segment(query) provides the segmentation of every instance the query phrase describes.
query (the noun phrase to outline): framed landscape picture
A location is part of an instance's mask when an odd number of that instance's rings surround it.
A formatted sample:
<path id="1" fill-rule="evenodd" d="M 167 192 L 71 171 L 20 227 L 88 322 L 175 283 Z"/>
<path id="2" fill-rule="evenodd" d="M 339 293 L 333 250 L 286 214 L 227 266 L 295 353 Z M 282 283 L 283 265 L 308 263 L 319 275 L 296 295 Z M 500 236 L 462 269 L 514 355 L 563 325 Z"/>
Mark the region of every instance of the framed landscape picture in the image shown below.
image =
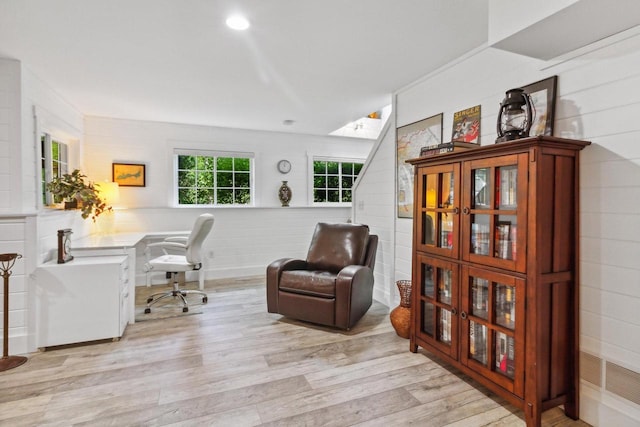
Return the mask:
<path id="1" fill-rule="evenodd" d="M 549 78 L 521 87 L 531 97 L 534 113 L 534 118 L 530 132 L 530 136 L 539 136 L 537 135 L 553 136 L 557 80 L 557 76 L 553 76 Z"/>
<path id="2" fill-rule="evenodd" d="M 427 146 L 438 144 L 442 142 L 442 130 L 443 114 L 441 113 L 425 119 L 400 127 L 396 129 L 397 141 L 396 159 L 397 163 L 397 214 L 399 218 L 413 218 L 413 187 L 414 175 L 413 166 L 406 163 L 406 160 L 419 157 L 421 148 Z"/>
<path id="3" fill-rule="evenodd" d="M 112 180 L 121 186 L 140 187 L 145 187 L 145 164 L 140 164 L 112 163 Z"/>

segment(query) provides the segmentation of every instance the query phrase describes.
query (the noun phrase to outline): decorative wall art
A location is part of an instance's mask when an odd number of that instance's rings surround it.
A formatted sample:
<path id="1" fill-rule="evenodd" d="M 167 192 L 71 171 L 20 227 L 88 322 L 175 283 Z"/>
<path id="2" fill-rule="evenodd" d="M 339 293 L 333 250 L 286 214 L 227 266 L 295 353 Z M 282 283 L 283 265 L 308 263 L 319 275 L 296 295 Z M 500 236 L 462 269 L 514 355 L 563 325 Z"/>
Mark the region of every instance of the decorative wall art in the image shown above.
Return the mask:
<path id="1" fill-rule="evenodd" d="M 456 142 L 462 142 L 480 144 L 480 129 L 481 105 L 477 105 L 454 113 L 453 120 L 452 136 L 451 141 Z"/>
<path id="2" fill-rule="evenodd" d="M 397 214 L 399 218 L 413 218 L 413 191 L 414 173 L 413 166 L 405 162 L 406 160 L 419 157 L 421 148 L 425 146 L 434 145 L 438 144 L 442 142 L 442 130 L 443 114 L 441 113 L 425 119 L 400 127 L 396 129 L 397 141 L 397 150 L 396 154 L 397 166 Z"/>
<path id="3" fill-rule="evenodd" d="M 557 76 L 553 76 L 549 78 L 521 87 L 530 97 L 533 105 L 534 115 L 532 126 L 529 133 L 530 136 L 536 136 L 540 135 L 553 136 L 554 121 L 557 80 Z"/>
<path id="4" fill-rule="evenodd" d="M 114 163 L 112 165 L 112 180 L 121 186 L 140 187 L 145 187 L 145 164 L 136 164 Z"/>

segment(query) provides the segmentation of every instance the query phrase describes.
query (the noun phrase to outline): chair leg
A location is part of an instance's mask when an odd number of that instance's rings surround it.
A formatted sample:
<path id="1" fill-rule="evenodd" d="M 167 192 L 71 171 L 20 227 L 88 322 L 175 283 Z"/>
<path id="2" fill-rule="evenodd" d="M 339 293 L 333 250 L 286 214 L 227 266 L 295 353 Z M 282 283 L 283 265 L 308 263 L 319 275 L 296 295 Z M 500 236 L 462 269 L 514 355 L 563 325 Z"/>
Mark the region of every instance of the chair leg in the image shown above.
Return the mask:
<path id="1" fill-rule="evenodd" d="M 204 270 L 202 267 L 198 272 L 199 290 L 202 291 L 204 290 Z"/>
<path id="2" fill-rule="evenodd" d="M 173 282 L 173 289 L 170 291 L 155 293 L 147 298 L 147 305 L 144 312 L 147 314 L 151 312 L 151 306 L 159 301 L 169 297 L 180 297 L 183 303 L 183 312 L 189 312 L 189 307 L 186 298 L 187 294 L 198 294 L 202 296 L 202 303 L 208 303 L 208 297 L 206 293 L 196 290 L 188 290 L 180 289 L 177 275 L 178 273 L 173 272 L 171 274 Z"/>

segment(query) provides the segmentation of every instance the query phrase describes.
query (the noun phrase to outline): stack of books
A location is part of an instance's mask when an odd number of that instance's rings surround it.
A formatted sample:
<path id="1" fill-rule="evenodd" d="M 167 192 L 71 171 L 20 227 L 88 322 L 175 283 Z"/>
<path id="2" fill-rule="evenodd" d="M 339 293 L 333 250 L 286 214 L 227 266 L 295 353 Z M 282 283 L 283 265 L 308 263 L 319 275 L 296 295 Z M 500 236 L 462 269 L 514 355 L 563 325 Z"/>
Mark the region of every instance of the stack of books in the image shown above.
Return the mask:
<path id="1" fill-rule="evenodd" d="M 476 148 L 480 147 L 480 144 L 451 141 L 452 142 L 447 142 L 433 145 L 429 145 L 422 148 L 420 152 L 420 157 L 428 157 L 440 154 L 459 151 Z"/>

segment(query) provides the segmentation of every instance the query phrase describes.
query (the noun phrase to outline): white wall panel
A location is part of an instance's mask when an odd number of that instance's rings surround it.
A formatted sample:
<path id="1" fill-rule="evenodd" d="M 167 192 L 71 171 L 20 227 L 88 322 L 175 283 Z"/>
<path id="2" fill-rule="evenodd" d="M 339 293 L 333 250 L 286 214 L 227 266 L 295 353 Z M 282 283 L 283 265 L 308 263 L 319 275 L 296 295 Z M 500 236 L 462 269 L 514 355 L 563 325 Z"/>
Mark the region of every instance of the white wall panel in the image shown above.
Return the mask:
<path id="1" fill-rule="evenodd" d="M 635 266 L 631 267 L 627 266 L 623 267 L 607 265 L 597 262 L 588 262 L 582 259 L 580 264 L 582 285 L 594 288 L 601 289 L 608 292 L 613 292 L 635 298 L 640 298 L 640 266 Z"/>
<path id="2" fill-rule="evenodd" d="M 8 314 L 9 320 L 8 328 L 9 342 L 9 355 L 25 353 L 27 349 L 26 343 L 27 338 L 28 295 L 26 282 L 30 269 L 29 261 L 31 252 L 27 249 L 26 237 L 27 231 L 26 218 L 17 216 L 0 217 L 0 253 L 17 253 L 23 256 L 14 262 L 9 279 L 9 310 Z M 0 301 L 4 301 L 4 287 L 0 285 Z M 0 321 L 0 334 L 4 334 L 4 326 Z M 4 316 L 3 305 L 0 305 L 0 317 Z M 4 351 L 2 342 L 0 349 Z M 1 275 L 0 282 L 4 282 Z"/>
<path id="3" fill-rule="evenodd" d="M 347 207 L 335 208 L 292 207 L 290 208 L 230 208 L 206 209 L 202 208 L 182 209 L 161 208 L 120 210 L 116 212 L 116 232 L 189 231 L 198 215 L 206 212 L 214 214 L 215 220 L 213 229 L 203 244 L 205 279 L 217 278 L 238 277 L 265 273 L 267 265 L 276 259 L 288 257 L 292 258 L 305 259 L 315 226 L 319 222 L 347 222 L 351 216 L 351 209 Z M 140 285 L 145 283 L 145 276 L 142 268 L 144 261 L 144 243 L 137 248 L 138 259 L 136 263 L 136 284 Z M 164 274 L 153 276 L 154 283 L 165 283 Z"/>
<path id="4" fill-rule="evenodd" d="M 0 213 L 15 213 L 21 211 L 22 199 L 22 162 L 21 157 L 22 153 L 20 121 L 21 73 L 20 63 L 14 60 L 0 59 L 0 107 L 3 111 L 0 122 L 0 157 L 6 167 L 0 170 Z"/>
<path id="5" fill-rule="evenodd" d="M 381 134 L 380 139 L 374 147 L 358 180 L 354 194 L 354 205 L 353 209 L 355 222 L 367 224 L 373 234 L 377 234 L 379 239 L 378 251 L 376 256 L 374 298 L 388 306 L 392 306 L 397 299 L 394 281 L 394 244 L 395 240 L 393 219 L 395 206 L 388 202 L 395 199 L 395 121 L 392 116 Z"/>

